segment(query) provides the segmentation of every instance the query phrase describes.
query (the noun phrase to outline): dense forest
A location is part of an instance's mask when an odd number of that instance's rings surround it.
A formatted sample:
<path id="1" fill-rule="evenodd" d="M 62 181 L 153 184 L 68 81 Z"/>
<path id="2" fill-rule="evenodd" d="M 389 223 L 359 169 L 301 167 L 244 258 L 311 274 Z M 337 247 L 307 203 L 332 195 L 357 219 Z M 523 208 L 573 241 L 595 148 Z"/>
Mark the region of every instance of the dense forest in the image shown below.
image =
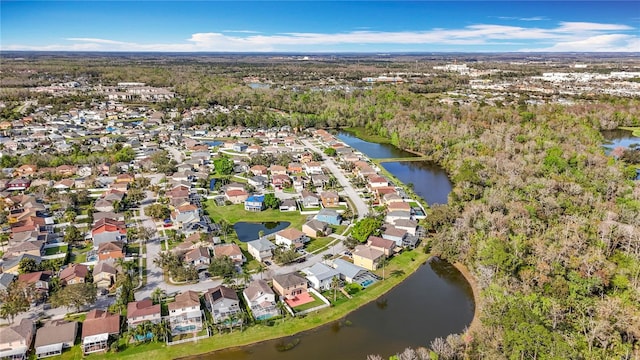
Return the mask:
<path id="1" fill-rule="evenodd" d="M 142 81 L 153 85 L 171 87 L 182 97 L 157 107 L 185 109 L 196 106 L 237 105 L 244 107 L 228 114 L 207 114 L 184 124 L 267 126 L 288 124 L 298 128 L 364 127 L 371 133 L 389 138 L 393 145 L 425 154 L 446 168 L 455 185 L 447 205 L 433 207 L 423 225 L 430 229 L 429 251 L 448 260 L 465 264 L 476 277 L 480 286 L 480 324 L 467 334 L 427 344 L 444 359 L 631 359 L 640 357 L 640 183 L 631 180 L 636 170 L 605 155 L 599 130 L 640 125 L 640 100 L 605 97 L 581 99 L 573 105 L 528 105 L 522 100 L 527 94 L 495 106 L 483 104 L 442 104 L 437 94 L 462 87 L 469 79 L 447 74 L 406 84 L 359 87 L 349 91 L 316 91 L 309 85 L 332 77 L 340 82 L 388 70 L 389 64 L 345 63 L 186 63 L 173 62 L 122 66 L 99 61 L 83 63 L 56 62 L 19 64 L 23 68 L 40 66 L 41 72 L 26 75 L 30 86 L 67 74 L 86 77 L 93 82 Z M 267 79 L 278 85 L 268 89 L 250 89 L 242 80 L 248 76 Z M 4 83 L 19 84 L 19 76 L 4 74 Z M 22 95 L 4 93 L 5 99 L 18 101 Z M 538 70 L 527 68 L 520 71 L 531 75 Z"/>

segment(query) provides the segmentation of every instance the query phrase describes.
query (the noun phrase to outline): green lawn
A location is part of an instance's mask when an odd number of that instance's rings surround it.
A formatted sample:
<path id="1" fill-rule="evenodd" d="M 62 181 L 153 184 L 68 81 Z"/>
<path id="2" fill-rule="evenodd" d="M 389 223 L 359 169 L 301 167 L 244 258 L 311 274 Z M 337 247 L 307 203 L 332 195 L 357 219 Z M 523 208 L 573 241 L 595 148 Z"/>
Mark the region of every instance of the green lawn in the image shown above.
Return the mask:
<path id="1" fill-rule="evenodd" d="M 52 247 L 44 249 L 44 256 L 54 255 L 57 254 L 62 253 L 66 253 L 68 249 L 68 246 L 66 245 L 61 245 L 63 246 Z"/>
<path id="2" fill-rule="evenodd" d="M 334 240 L 334 238 L 328 237 L 322 237 L 320 238 L 312 239 L 309 243 L 305 248 L 305 250 L 309 252 L 313 252 L 321 249 L 326 248 L 329 243 Z"/>
<path id="3" fill-rule="evenodd" d="M 632 131 L 632 135 L 635 136 L 640 137 L 640 127 L 621 127 L 621 129 Z"/>
<path id="4" fill-rule="evenodd" d="M 294 312 L 300 312 L 326 304 L 323 301 L 314 294 L 309 292 L 308 294 L 312 296 L 314 299 L 314 301 L 298 306 L 293 308 Z"/>
<path id="5" fill-rule="evenodd" d="M 231 224 L 234 224 L 241 221 L 250 222 L 270 222 L 285 221 L 290 222 L 292 227 L 300 229 L 303 223 L 306 222 L 306 216 L 301 215 L 297 212 L 281 212 L 276 209 L 270 209 L 260 212 L 251 212 L 244 210 L 244 204 L 238 204 L 218 207 L 213 200 L 207 200 L 204 204 L 205 209 L 213 221 L 219 221 L 220 219 L 224 219 Z"/>

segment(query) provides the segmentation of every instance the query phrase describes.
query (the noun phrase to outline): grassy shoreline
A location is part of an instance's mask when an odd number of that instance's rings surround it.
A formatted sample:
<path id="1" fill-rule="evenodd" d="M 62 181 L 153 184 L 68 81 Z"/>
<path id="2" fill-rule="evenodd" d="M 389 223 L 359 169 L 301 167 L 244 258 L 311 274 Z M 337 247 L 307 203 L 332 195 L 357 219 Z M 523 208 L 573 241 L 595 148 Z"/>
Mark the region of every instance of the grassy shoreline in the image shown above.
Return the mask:
<path id="1" fill-rule="evenodd" d="M 131 347 L 121 352 L 91 355 L 90 357 L 96 359 L 135 359 L 142 353 L 155 360 L 183 358 L 210 353 L 225 349 L 242 347 L 306 332 L 341 319 L 363 306 L 377 299 L 400 284 L 430 258 L 429 254 L 424 253 L 421 246 L 418 250 L 403 253 L 394 258 L 386 269 L 388 274 L 395 269 L 403 269 L 405 274 L 397 277 L 390 277 L 373 285 L 366 290 L 358 294 L 348 301 L 337 306 L 324 309 L 310 314 L 303 318 L 288 318 L 273 326 L 259 325 L 248 327 L 244 330 L 222 335 L 216 334 L 209 338 L 196 342 L 170 346 L 160 343 L 153 343 Z M 73 358 L 73 351 L 66 351 L 61 358 Z"/>
<path id="2" fill-rule="evenodd" d="M 631 131 L 633 136 L 640 137 L 640 127 L 620 127 L 620 129 Z"/>

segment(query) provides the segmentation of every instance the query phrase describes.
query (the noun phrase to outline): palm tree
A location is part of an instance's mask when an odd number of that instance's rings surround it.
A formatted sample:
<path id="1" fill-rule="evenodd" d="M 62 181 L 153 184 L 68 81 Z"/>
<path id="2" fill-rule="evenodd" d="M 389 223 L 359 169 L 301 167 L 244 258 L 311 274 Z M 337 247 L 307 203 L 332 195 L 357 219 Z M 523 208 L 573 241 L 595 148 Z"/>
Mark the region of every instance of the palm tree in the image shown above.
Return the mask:
<path id="1" fill-rule="evenodd" d="M 278 301 L 276 305 L 279 311 L 282 316 L 283 321 L 283 323 L 286 317 L 286 312 L 287 314 L 285 303 L 284 305 L 283 301 Z"/>
<path id="2" fill-rule="evenodd" d="M 256 272 L 260 274 L 260 279 L 263 279 L 263 273 L 266 272 L 267 268 L 263 263 L 259 263 L 259 266 L 256 270 Z"/>
<path id="3" fill-rule="evenodd" d="M 334 297 L 333 301 L 335 304 L 336 300 L 337 290 L 339 289 L 340 285 L 340 281 L 339 277 L 335 276 L 332 278 L 331 285 L 332 290 L 333 288 L 334 293 Z"/>
<path id="4" fill-rule="evenodd" d="M 162 301 L 166 296 L 166 291 L 160 288 L 157 288 L 152 292 L 151 297 L 153 303 L 158 304 L 162 302 Z"/>
<path id="5" fill-rule="evenodd" d="M 378 262 L 378 266 L 382 266 L 382 279 L 385 280 L 385 268 L 388 261 L 386 257 L 384 257 Z"/>

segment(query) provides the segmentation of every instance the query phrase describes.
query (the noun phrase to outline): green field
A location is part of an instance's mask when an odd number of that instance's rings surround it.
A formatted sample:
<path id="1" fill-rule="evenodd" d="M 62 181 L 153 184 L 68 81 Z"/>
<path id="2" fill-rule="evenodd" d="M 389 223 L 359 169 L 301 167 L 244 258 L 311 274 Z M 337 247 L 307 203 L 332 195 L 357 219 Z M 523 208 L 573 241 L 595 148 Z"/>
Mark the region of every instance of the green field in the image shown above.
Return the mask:
<path id="1" fill-rule="evenodd" d="M 621 127 L 621 129 L 632 131 L 632 135 L 638 137 L 640 137 L 640 127 Z"/>
<path id="2" fill-rule="evenodd" d="M 238 222 L 269 222 L 286 221 L 291 223 L 291 226 L 299 230 L 306 221 L 306 217 L 297 212 L 281 212 L 278 210 L 270 209 L 259 212 L 252 212 L 244 210 L 244 205 L 240 204 L 224 206 L 217 206 L 213 200 L 207 200 L 204 204 L 205 211 L 206 211 L 213 221 L 217 222 L 222 219 L 233 225 Z"/>

